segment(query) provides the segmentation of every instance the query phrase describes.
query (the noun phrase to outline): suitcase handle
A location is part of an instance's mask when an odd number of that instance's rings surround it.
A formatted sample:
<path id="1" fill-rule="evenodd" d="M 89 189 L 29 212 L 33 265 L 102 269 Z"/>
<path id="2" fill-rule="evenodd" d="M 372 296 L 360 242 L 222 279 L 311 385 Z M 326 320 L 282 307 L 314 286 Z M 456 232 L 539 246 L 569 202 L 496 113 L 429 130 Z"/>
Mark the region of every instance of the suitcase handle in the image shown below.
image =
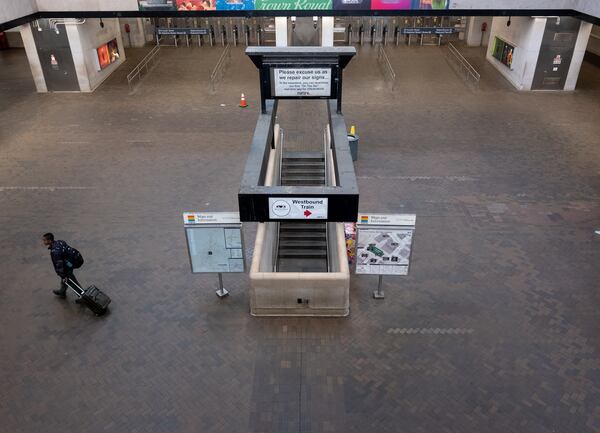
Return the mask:
<path id="1" fill-rule="evenodd" d="M 84 292 L 83 288 L 74 282 L 74 281 L 67 277 L 63 279 L 67 285 L 68 286 L 81 298 Z M 75 289 L 76 287 L 77 289 L 77 290 Z"/>

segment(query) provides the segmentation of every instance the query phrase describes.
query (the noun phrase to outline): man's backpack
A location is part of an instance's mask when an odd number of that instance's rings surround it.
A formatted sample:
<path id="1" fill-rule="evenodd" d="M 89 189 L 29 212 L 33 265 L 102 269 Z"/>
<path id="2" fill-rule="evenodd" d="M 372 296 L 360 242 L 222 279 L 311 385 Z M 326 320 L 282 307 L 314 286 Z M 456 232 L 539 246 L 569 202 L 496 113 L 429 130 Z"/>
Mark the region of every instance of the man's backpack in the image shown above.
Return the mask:
<path id="1" fill-rule="evenodd" d="M 79 251 L 74 248 L 70 246 L 67 246 L 65 253 L 67 261 L 71 264 L 74 269 L 78 269 L 79 268 L 83 265 L 84 261 L 83 257 L 82 256 Z"/>

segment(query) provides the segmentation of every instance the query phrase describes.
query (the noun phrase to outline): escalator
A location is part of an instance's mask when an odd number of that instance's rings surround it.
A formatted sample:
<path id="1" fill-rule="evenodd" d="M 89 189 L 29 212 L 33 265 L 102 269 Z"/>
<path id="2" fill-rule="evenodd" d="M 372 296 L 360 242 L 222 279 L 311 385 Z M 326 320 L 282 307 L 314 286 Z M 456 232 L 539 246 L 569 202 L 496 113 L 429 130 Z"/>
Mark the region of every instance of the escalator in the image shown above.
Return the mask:
<path id="1" fill-rule="evenodd" d="M 277 266 L 277 272 L 328 272 L 327 259 L 327 226 L 326 222 L 308 221 L 306 222 L 279 222 L 279 228 Z M 284 152 L 281 162 L 281 186 L 307 186 L 326 185 L 325 159 L 323 152 Z"/>

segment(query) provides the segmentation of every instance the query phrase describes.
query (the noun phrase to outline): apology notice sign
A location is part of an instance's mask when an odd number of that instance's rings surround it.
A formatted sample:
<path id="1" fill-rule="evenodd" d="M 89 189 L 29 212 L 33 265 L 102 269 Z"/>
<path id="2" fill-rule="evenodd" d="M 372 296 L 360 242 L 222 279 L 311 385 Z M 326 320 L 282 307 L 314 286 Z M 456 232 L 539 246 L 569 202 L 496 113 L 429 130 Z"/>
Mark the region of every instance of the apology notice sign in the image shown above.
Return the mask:
<path id="1" fill-rule="evenodd" d="M 273 220 L 282 219 L 327 219 L 328 198 L 279 198 L 269 197 L 269 218 Z"/>
<path id="2" fill-rule="evenodd" d="M 331 90 L 331 68 L 274 68 L 274 87 L 275 97 L 311 97 L 330 96 Z"/>

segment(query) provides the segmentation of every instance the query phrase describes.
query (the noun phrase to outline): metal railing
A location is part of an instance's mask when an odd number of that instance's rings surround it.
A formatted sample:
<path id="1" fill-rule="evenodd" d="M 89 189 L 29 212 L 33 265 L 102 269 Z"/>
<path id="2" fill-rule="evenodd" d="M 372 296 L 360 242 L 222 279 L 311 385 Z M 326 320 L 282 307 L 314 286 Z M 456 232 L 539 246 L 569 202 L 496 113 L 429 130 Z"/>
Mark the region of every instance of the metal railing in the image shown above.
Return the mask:
<path id="1" fill-rule="evenodd" d="M 377 59 L 383 71 L 385 77 L 388 78 L 392 85 L 392 90 L 394 90 L 396 78 L 396 74 L 392 66 L 388 56 L 382 44 L 378 44 L 378 50 Z"/>
<path id="2" fill-rule="evenodd" d="M 459 71 L 458 71 L 461 76 L 464 74 L 465 80 L 468 84 L 471 83 L 477 87 L 479 84 L 480 79 L 480 75 L 475 69 L 465 58 L 452 43 L 448 43 L 448 49 L 445 51 L 447 59 L 459 67 Z"/>
<path id="3" fill-rule="evenodd" d="M 277 184 L 281 186 L 282 177 L 283 155 L 284 136 L 284 132 L 282 128 L 279 128 L 279 139 L 276 143 L 276 149 L 275 147 L 276 156 L 279 166 L 279 175 Z M 273 272 L 277 272 L 278 270 L 279 244 L 280 246 L 280 222 L 276 222 L 276 245 L 273 252 Z"/>
<path id="4" fill-rule="evenodd" d="M 144 75 L 150 72 L 151 69 L 157 64 L 158 60 L 158 54 L 160 50 L 160 46 L 156 45 L 140 62 L 127 76 L 127 79 L 130 91 L 131 92 L 134 90 L 136 83 L 133 82 L 137 79 L 137 83 L 138 85 Z"/>
<path id="5" fill-rule="evenodd" d="M 231 50 L 230 45 L 231 44 L 227 43 L 222 54 L 221 55 L 217 63 L 213 69 L 210 75 L 210 89 L 211 93 L 214 93 L 216 84 L 223 76 L 225 67 L 227 63 L 231 57 Z"/>

